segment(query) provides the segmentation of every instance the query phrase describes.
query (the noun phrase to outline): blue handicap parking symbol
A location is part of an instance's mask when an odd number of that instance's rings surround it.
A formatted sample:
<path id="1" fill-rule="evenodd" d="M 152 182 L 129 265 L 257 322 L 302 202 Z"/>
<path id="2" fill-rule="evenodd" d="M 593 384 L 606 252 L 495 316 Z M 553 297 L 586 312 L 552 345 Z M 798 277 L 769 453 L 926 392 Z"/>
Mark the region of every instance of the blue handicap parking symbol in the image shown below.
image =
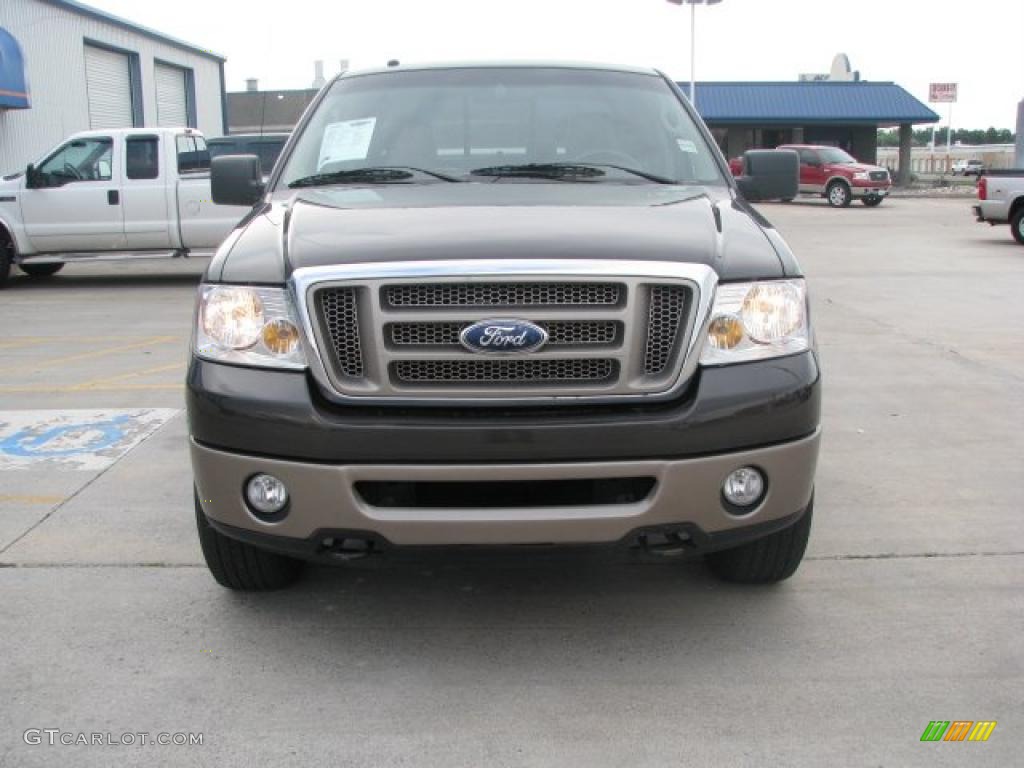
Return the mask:
<path id="1" fill-rule="evenodd" d="M 125 437 L 122 427 L 132 419 L 127 415 L 120 415 L 107 420 L 56 426 L 40 433 L 31 428 L 24 429 L 19 432 L 0 440 L 0 453 L 21 457 L 38 458 L 58 457 L 97 452 L 109 448 L 117 443 Z M 87 434 L 91 433 L 87 441 L 68 447 L 61 447 L 61 438 Z"/>

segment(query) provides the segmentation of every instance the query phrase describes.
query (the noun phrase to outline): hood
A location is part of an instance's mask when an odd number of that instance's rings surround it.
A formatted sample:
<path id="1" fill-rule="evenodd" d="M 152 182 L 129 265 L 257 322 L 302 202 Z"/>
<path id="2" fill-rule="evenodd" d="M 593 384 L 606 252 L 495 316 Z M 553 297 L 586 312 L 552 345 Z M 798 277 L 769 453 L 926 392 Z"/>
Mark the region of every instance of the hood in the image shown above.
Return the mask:
<path id="1" fill-rule="evenodd" d="M 351 186 L 309 190 L 272 204 L 264 213 L 252 219 L 224 263 L 220 279 L 227 281 L 274 282 L 286 279 L 293 269 L 348 263 L 431 260 L 552 258 L 561 259 L 655 260 L 708 264 L 725 280 L 783 276 L 783 263 L 762 228 L 766 223 L 728 195 L 728 189 L 641 184 L 513 183 L 488 183 Z"/>

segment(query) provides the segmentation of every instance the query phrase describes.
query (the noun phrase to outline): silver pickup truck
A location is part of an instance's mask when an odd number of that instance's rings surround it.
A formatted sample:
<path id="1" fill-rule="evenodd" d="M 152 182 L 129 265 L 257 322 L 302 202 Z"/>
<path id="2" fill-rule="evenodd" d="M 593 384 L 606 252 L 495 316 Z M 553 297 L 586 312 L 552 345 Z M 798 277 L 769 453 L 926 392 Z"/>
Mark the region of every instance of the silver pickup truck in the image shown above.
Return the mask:
<path id="1" fill-rule="evenodd" d="M 0 289 L 14 265 L 32 278 L 53 275 L 67 263 L 113 259 L 168 257 L 213 251 L 249 210 L 249 206 L 219 206 L 212 203 L 209 172 L 210 155 L 203 134 L 188 128 L 137 128 L 76 133 L 23 171 L 0 178 Z"/>
<path id="2" fill-rule="evenodd" d="M 980 177 L 977 188 L 978 192 L 978 202 L 972 208 L 977 220 L 992 225 L 1009 223 L 1013 237 L 1020 244 L 1024 245 L 1024 168 L 1011 170 L 987 171 Z"/>

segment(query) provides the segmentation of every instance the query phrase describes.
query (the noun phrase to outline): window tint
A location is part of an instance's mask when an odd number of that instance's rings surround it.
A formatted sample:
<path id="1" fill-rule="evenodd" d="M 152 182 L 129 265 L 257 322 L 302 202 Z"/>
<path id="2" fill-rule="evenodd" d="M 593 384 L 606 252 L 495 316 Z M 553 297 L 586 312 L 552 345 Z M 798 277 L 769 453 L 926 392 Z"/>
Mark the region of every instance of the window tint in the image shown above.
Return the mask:
<path id="1" fill-rule="evenodd" d="M 208 147 L 211 158 L 241 153 L 241 149 L 238 142 L 231 140 L 217 139 L 209 142 Z"/>
<path id="2" fill-rule="evenodd" d="M 799 149 L 800 162 L 803 164 L 810 164 L 818 162 L 818 155 L 814 150 L 806 149 Z"/>
<path id="3" fill-rule="evenodd" d="M 112 176 L 112 141 L 109 137 L 80 139 L 69 142 L 59 149 L 39 166 L 39 171 L 50 177 L 52 183 L 57 185 L 76 181 L 109 181 Z"/>
<path id="4" fill-rule="evenodd" d="M 838 164 L 847 164 L 856 163 L 856 160 L 847 153 L 841 149 L 833 147 L 825 147 L 820 152 L 822 160 L 827 163 Z"/>
<path id="5" fill-rule="evenodd" d="M 384 165 L 419 167 L 472 178 L 471 171 L 492 165 L 538 163 L 582 163 L 619 165 L 663 176 L 684 184 L 725 183 L 708 142 L 685 110 L 675 90 L 659 77 L 639 73 L 551 68 L 490 68 L 407 71 L 343 78 L 332 85 L 296 144 L 281 180 L 282 186 L 309 175 Z"/>
<path id="6" fill-rule="evenodd" d="M 190 134 L 186 135 L 180 135 L 176 137 L 176 143 L 178 166 L 178 173 L 184 173 L 208 171 L 210 166 L 210 154 L 204 138 Z"/>
<path id="7" fill-rule="evenodd" d="M 158 153 L 159 145 L 157 137 L 133 137 L 126 140 L 126 152 L 125 157 L 127 178 L 132 180 L 155 179 L 159 177 L 159 164 Z"/>
<path id="8" fill-rule="evenodd" d="M 249 151 L 258 156 L 260 160 L 262 173 L 266 175 L 270 173 L 275 163 L 283 148 L 283 142 L 261 141 L 250 145 Z"/>

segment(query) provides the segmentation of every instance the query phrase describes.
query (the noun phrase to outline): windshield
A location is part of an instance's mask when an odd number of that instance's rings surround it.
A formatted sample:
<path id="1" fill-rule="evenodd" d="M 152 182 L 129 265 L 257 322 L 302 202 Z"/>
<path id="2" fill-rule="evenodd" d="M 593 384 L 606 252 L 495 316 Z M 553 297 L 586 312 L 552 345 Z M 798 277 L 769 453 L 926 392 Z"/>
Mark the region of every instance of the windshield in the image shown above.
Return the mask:
<path id="1" fill-rule="evenodd" d="M 712 151 L 668 84 L 656 75 L 595 70 L 508 67 L 390 72 L 344 78 L 333 84 L 302 133 L 278 183 L 278 188 L 334 183 L 367 183 L 370 177 L 359 169 L 376 169 L 378 178 L 407 183 L 438 183 L 440 176 L 482 183 L 553 180 L 563 183 L 634 183 L 725 184 Z M 403 178 L 380 173 L 378 169 L 406 169 Z"/>
<path id="2" fill-rule="evenodd" d="M 821 158 L 824 163 L 837 164 L 852 164 L 857 163 L 857 160 L 841 149 L 835 148 L 823 148 L 818 151 Z"/>

